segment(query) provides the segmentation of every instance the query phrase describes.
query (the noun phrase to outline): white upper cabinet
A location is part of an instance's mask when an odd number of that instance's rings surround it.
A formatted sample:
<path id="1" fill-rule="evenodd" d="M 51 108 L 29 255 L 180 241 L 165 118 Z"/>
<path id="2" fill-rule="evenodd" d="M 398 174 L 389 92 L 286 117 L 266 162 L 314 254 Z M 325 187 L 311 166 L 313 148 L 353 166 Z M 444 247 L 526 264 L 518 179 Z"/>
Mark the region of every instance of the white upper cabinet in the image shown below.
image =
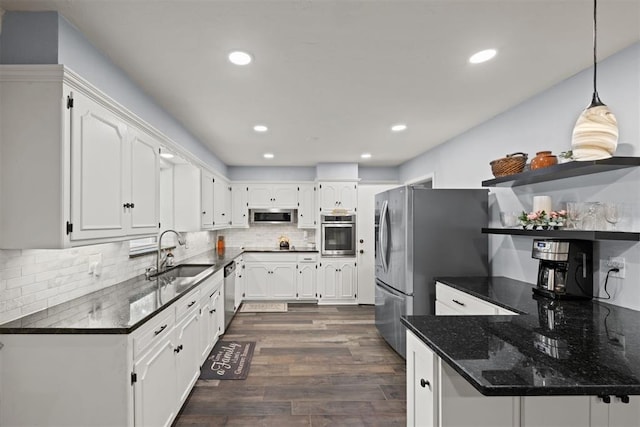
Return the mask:
<path id="1" fill-rule="evenodd" d="M 131 235 L 156 234 L 159 227 L 159 134 L 87 82 L 61 65 L 2 65 L 0 75 L 0 98 L 12 101 L 1 103 L 2 135 L 0 181 L 12 184 L 4 186 L 1 195 L 0 248 L 58 248 L 127 239 Z"/>
<path id="2" fill-rule="evenodd" d="M 231 189 L 229 181 L 225 178 L 218 175 L 214 176 L 213 203 L 213 227 L 217 229 L 228 228 L 231 226 Z"/>
<path id="3" fill-rule="evenodd" d="M 186 164 L 174 165 L 173 170 L 173 221 L 175 229 L 179 231 L 196 231 L 200 230 L 202 219 L 202 211 L 200 208 L 200 200 L 201 196 L 200 187 L 202 186 L 200 168 L 187 163 Z"/>
<path id="4" fill-rule="evenodd" d="M 248 216 L 248 187 L 243 184 L 233 184 L 231 187 L 231 216 L 232 214 L 231 223 L 232 227 L 249 227 Z"/>
<path id="5" fill-rule="evenodd" d="M 71 181 L 72 194 L 71 203 L 71 220 L 73 231 L 70 237 L 73 240 L 124 236 L 127 232 L 126 217 L 130 217 L 131 201 L 126 198 L 128 187 L 126 173 L 129 168 L 128 143 L 128 128 L 124 121 L 112 112 L 86 97 L 75 94 L 71 111 L 72 134 Z"/>
<path id="6" fill-rule="evenodd" d="M 203 169 L 201 172 L 201 229 L 212 229 L 214 224 L 214 181 L 215 179 L 213 174 Z"/>
<path id="7" fill-rule="evenodd" d="M 150 136 L 134 128 L 131 128 L 130 156 L 131 162 L 130 168 L 131 184 L 131 215 L 130 228 L 128 234 L 146 234 L 153 233 L 158 230 L 159 214 L 159 195 L 160 177 L 159 154 L 159 144 Z"/>
<path id="8" fill-rule="evenodd" d="M 332 210 L 336 209 L 345 210 L 349 212 L 355 212 L 357 207 L 357 183 L 353 182 L 322 182 L 318 184 L 319 192 L 319 207 L 321 213 L 331 213 Z"/>
<path id="9" fill-rule="evenodd" d="M 311 184 L 300 184 L 298 187 L 298 228 L 316 228 L 317 218 L 315 206 L 316 204 L 316 193 L 317 193 L 315 185 Z"/>
<path id="10" fill-rule="evenodd" d="M 296 209 L 298 200 L 298 186 L 295 184 L 283 184 L 262 183 L 258 184 L 248 184 L 248 208 L 283 208 Z"/>

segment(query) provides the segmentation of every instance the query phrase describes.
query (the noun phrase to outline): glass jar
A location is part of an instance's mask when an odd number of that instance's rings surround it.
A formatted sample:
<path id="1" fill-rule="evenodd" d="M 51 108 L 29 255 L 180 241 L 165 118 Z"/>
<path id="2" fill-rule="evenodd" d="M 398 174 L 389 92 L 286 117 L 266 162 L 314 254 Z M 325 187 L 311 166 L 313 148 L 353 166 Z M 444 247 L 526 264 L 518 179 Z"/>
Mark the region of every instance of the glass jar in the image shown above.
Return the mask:
<path id="1" fill-rule="evenodd" d="M 218 236 L 217 247 L 217 251 L 219 254 L 223 253 L 225 249 L 225 245 L 224 236 Z"/>

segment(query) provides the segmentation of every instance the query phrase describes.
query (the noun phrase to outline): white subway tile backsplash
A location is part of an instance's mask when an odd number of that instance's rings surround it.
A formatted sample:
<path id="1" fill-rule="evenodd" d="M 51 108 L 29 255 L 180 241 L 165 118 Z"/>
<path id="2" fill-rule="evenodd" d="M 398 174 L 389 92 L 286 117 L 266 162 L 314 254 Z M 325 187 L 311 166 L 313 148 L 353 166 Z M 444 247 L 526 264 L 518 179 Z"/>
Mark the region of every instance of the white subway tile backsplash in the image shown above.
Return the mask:
<path id="1" fill-rule="evenodd" d="M 36 249 L 22 250 L 0 250 L 0 324 L 70 300 L 124 281 L 144 273 L 146 268 L 155 264 L 155 253 L 135 258 L 129 258 L 129 242 L 111 243 L 59 250 Z M 189 249 L 179 246 L 173 251 L 177 262 L 213 248 L 212 244 L 215 240 L 213 232 L 184 233 L 189 245 Z M 96 254 L 102 254 L 102 270 L 99 276 L 89 275 L 89 257 Z"/>

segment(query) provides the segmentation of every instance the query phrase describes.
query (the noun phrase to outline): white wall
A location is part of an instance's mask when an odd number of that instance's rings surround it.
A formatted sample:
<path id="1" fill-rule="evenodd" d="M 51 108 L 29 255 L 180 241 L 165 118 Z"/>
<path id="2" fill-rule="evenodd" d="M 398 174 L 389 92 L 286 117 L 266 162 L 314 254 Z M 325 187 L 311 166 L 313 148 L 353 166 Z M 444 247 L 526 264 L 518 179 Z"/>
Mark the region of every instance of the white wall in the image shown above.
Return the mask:
<path id="1" fill-rule="evenodd" d="M 481 181 L 492 178 L 489 162 L 511 152 L 524 151 L 532 158 L 538 150 L 551 150 L 556 153 L 570 149 L 571 132 L 579 113 L 590 103 L 592 87 L 592 70 L 586 70 L 451 140 L 407 162 L 400 167 L 400 178 L 403 182 L 435 172 L 435 186 L 441 188 L 471 188 L 481 186 Z M 490 196 L 493 225 L 498 226 L 498 211 L 503 210 L 530 210 L 533 195 L 551 195 L 554 201 L 554 208 L 564 206 L 565 201 L 623 201 L 633 208 L 633 220 L 623 226 L 640 232 L 640 170 L 629 169 L 624 171 L 606 173 L 509 189 L 493 188 Z M 601 98 L 612 110 L 618 119 L 620 134 L 617 156 L 640 156 L 640 42 L 600 62 L 598 70 L 598 87 Z M 536 280 L 537 262 L 531 258 L 532 239 L 527 237 L 491 236 L 490 246 L 492 274 L 532 282 Z M 595 244 L 595 255 L 601 259 L 611 256 L 624 256 L 627 262 L 626 279 L 611 279 L 609 288 L 614 304 L 640 310 L 640 245 L 627 242 L 600 241 Z M 600 269 L 594 278 L 597 282 L 598 293 L 603 297 L 602 286 L 606 270 Z"/>

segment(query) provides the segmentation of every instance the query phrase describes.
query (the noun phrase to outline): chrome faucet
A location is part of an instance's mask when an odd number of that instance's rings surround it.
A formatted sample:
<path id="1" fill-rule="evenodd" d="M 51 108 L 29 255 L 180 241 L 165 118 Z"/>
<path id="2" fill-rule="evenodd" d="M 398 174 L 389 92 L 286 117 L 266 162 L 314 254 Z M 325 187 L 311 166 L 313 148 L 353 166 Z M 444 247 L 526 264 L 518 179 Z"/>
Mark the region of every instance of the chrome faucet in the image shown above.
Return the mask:
<path id="1" fill-rule="evenodd" d="M 167 233 L 170 232 L 174 233 L 178 239 L 178 244 L 182 245 L 186 245 L 186 240 L 181 234 L 174 230 L 168 229 L 161 233 L 158 238 L 158 242 L 156 263 L 155 272 L 153 272 L 153 267 L 148 268 L 146 274 L 147 278 L 162 273 L 162 268 L 164 268 L 167 261 L 167 258 L 169 255 L 174 256 L 169 252 L 163 259 L 162 256 L 162 244 L 161 244 L 163 236 Z"/>

